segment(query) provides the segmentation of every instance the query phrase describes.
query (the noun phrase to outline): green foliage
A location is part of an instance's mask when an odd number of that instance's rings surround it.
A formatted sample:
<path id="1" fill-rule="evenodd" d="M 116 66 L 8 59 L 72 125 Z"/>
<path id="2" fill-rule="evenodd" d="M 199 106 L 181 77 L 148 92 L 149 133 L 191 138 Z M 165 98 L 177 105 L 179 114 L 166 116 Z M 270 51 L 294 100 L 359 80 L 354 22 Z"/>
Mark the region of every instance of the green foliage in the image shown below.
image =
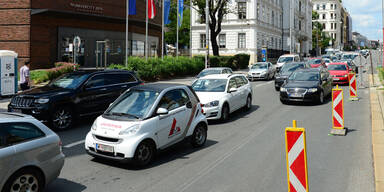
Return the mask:
<path id="1" fill-rule="evenodd" d="M 179 46 L 188 46 L 189 48 L 190 40 L 190 14 L 189 1 L 187 0 L 183 2 L 185 3 L 184 7 L 182 24 L 179 28 Z M 169 31 L 165 33 L 165 42 L 169 44 L 175 45 L 176 43 L 177 19 L 177 2 L 176 0 L 172 0 L 171 2 L 171 6 L 169 18 L 171 22 L 166 26 L 170 30 Z"/>
<path id="2" fill-rule="evenodd" d="M 31 80 L 36 84 L 37 84 L 53 80 L 64 74 L 72 72 L 79 67 L 78 66 L 78 65 L 70 63 L 60 62 L 56 63 L 55 64 L 55 68 L 53 68 L 45 70 L 35 70 L 30 72 Z"/>
<path id="3" fill-rule="evenodd" d="M 382 67 L 379 67 L 377 68 L 379 77 L 381 83 L 383 84 L 384 78 L 384 71 Z"/>
<path id="4" fill-rule="evenodd" d="M 49 73 L 45 70 L 34 70 L 30 72 L 30 77 L 32 81 L 36 84 L 37 84 L 47 81 L 48 79 L 47 73 Z"/>

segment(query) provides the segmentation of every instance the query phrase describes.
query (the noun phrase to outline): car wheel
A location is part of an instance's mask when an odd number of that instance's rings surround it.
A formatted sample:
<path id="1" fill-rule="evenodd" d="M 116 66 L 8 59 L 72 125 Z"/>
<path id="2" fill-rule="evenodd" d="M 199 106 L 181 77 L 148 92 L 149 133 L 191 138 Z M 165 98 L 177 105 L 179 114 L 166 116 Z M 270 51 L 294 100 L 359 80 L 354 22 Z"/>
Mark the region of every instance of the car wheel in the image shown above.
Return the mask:
<path id="1" fill-rule="evenodd" d="M 191 145 L 194 147 L 200 147 L 204 145 L 206 141 L 207 137 L 207 131 L 206 127 L 202 124 L 198 124 L 195 129 L 191 138 Z"/>
<path id="2" fill-rule="evenodd" d="M 280 102 L 283 104 L 288 104 L 288 101 L 287 101 L 280 99 Z"/>
<path id="3" fill-rule="evenodd" d="M 280 91 L 280 87 L 275 87 L 276 92 L 277 91 Z"/>
<path id="4" fill-rule="evenodd" d="M 252 100 L 251 96 L 248 96 L 246 101 L 245 110 L 248 111 L 251 109 L 252 105 Z"/>
<path id="5" fill-rule="evenodd" d="M 143 141 L 143 142 L 139 144 L 135 152 L 134 159 L 134 163 L 139 166 L 144 166 L 149 164 L 152 160 L 153 159 L 155 150 L 153 145 L 151 142 L 147 141 Z"/>
<path id="6" fill-rule="evenodd" d="M 318 103 L 321 104 L 325 103 L 324 102 L 324 95 L 323 91 L 321 91 L 319 97 Z"/>
<path id="7" fill-rule="evenodd" d="M 34 169 L 26 168 L 28 169 L 22 169 L 13 174 L 8 180 L 4 186 L 2 192 L 22 192 L 26 191 L 35 192 L 40 192 L 44 190 L 44 179 L 42 174 Z"/>
<path id="8" fill-rule="evenodd" d="M 53 112 L 53 114 L 51 119 L 51 123 L 53 127 L 53 129 L 57 131 L 69 129 L 72 126 L 74 118 L 73 119 L 73 114 L 71 109 L 67 107 L 62 107 L 57 109 Z"/>
<path id="9" fill-rule="evenodd" d="M 224 104 L 222 108 L 221 116 L 221 120 L 225 122 L 226 121 L 228 121 L 229 117 L 229 108 L 228 104 Z"/>

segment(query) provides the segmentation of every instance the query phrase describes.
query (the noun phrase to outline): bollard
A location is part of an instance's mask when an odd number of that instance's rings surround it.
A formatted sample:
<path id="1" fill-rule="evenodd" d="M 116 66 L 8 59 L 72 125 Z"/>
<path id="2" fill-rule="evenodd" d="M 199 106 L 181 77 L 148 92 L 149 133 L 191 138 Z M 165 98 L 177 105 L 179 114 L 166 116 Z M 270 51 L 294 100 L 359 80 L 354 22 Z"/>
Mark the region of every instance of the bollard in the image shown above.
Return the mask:
<path id="1" fill-rule="evenodd" d="M 286 155 L 287 169 L 288 192 L 308 192 L 308 172 L 306 146 L 306 134 L 304 128 L 297 128 L 295 119 L 293 121 L 293 127 L 287 127 L 285 130 Z"/>
<path id="2" fill-rule="evenodd" d="M 359 100 L 357 96 L 357 89 L 356 74 L 354 73 L 348 73 L 349 85 L 349 96 L 350 94 L 349 99 L 351 101 L 357 101 Z"/>
<path id="3" fill-rule="evenodd" d="M 336 88 L 332 89 L 332 127 L 331 134 L 334 135 L 338 135 L 345 136 L 346 134 L 346 130 L 344 127 L 344 104 L 343 100 L 344 100 L 343 94 L 343 90 L 341 88 L 340 90 L 337 84 Z"/>

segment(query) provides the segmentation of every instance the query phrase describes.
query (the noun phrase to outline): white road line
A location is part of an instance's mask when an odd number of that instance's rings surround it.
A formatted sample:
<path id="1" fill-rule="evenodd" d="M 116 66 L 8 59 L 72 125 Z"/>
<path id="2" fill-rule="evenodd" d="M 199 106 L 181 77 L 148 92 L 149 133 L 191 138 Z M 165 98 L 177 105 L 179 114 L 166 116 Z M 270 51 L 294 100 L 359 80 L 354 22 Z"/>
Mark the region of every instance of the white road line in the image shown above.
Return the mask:
<path id="1" fill-rule="evenodd" d="M 259 84 L 254 86 L 254 88 L 260 87 L 266 85 L 274 83 L 274 81 L 270 81 L 270 82 Z"/>
<path id="2" fill-rule="evenodd" d="M 78 145 L 85 143 L 85 140 L 80 140 L 82 141 L 79 141 L 72 143 L 69 144 L 64 146 L 64 148 L 71 148 Z"/>

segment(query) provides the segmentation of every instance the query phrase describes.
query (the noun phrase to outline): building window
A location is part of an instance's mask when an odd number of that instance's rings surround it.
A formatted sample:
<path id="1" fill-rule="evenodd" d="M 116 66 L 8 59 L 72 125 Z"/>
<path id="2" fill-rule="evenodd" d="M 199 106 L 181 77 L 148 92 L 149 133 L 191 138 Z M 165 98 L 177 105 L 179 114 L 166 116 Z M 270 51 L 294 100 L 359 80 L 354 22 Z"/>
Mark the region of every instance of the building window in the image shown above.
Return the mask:
<path id="1" fill-rule="evenodd" d="M 335 28 L 334 27 L 333 23 L 331 23 L 331 29 Z"/>
<path id="2" fill-rule="evenodd" d="M 200 24 L 202 24 L 206 23 L 205 18 L 205 16 L 201 14 L 200 15 L 199 14 L 200 18 L 199 20 Z"/>
<path id="3" fill-rule="evenodd" d="M 299 21 L 299 29 L 301 32 L 302 28 L 302 24 L 300 19 Z"/>
<path id="4" fill-rule="evenodd" d="M 299 2 L 299 12 L 301 12 L 302 6 L 302 2 L 300 0 Z"/>
<path id="5" fill-rule="evenodd" d="M 327 29 L 326 28 L 326 26 L 324 22 L 323 24 L 323 30 Z"/>
<path id="6" fill-rule="evenodd" d="M 273 10 L 272 12 L 272 24 L 274 27 L 275 23 L 275 15 Z"/>
<path id="7" fill-rule="evenodd" d="M 331 9 L 333 9 L 333 4 L 331 4 Z"/>
<path id="8" fill-rule="evenodd" d="M 261 4 L 257 3 L 257 20 L 259 20 L 260 12 L 260 5 Z"/>
<path id="9" fill-rule="evenodd" d="M 331 15 L 331 19 L 333 19 L 333 13 L 329 14 Z"/>
<path id="10" fill-rule="evenodd" d="M 334 19 L 337 19 L 336 12 L 334 15 Z"/>
<path id="11" fill-rule="evenodd" d="M 323 14 L 322 17 L 324 21 L 326 18 L 326 14 Z"/>
<path id="12" fill-rule="evenodd" d="M 220 34 L 219 37 L 219 48 L 226 48 L 226 35 L 224 34 Z"/>
<path id="13" fill-rule="evenodd" d="M 324 11 L 326 8 L 326 4 L 323 4 L 322 6 Z"/>
<path id="14" fill-rule="evenodd" d="M 206 34 L 200 34 L 200 48 L 206 48 Z"/>
<path id="15" fill-rule="evenodd" d="M 238 48 L 246 48 L 246 34 L 244 33 L 239 33 L 238 36 Z"/>
<path id="16" fill-rule="evenodd" d="M 316 10 L 320 10 L 320 4 L 317 4 L 316 6 Z"/>
<path id="17" fill-rule="evenodd" d="M 337 5 L 335 3 L 334 8 L 335 9 L 336 9 Z"/>
<path id="18" fill-rule="evenodd" d="M 239 19 L 246 19 L 246 2 L 238 2 L 238 15 Z"/>
<path id="19" fill-rule="evenodd" d="M 334 29 L 337 29 L 337 23 L 334 23 Z"/>

